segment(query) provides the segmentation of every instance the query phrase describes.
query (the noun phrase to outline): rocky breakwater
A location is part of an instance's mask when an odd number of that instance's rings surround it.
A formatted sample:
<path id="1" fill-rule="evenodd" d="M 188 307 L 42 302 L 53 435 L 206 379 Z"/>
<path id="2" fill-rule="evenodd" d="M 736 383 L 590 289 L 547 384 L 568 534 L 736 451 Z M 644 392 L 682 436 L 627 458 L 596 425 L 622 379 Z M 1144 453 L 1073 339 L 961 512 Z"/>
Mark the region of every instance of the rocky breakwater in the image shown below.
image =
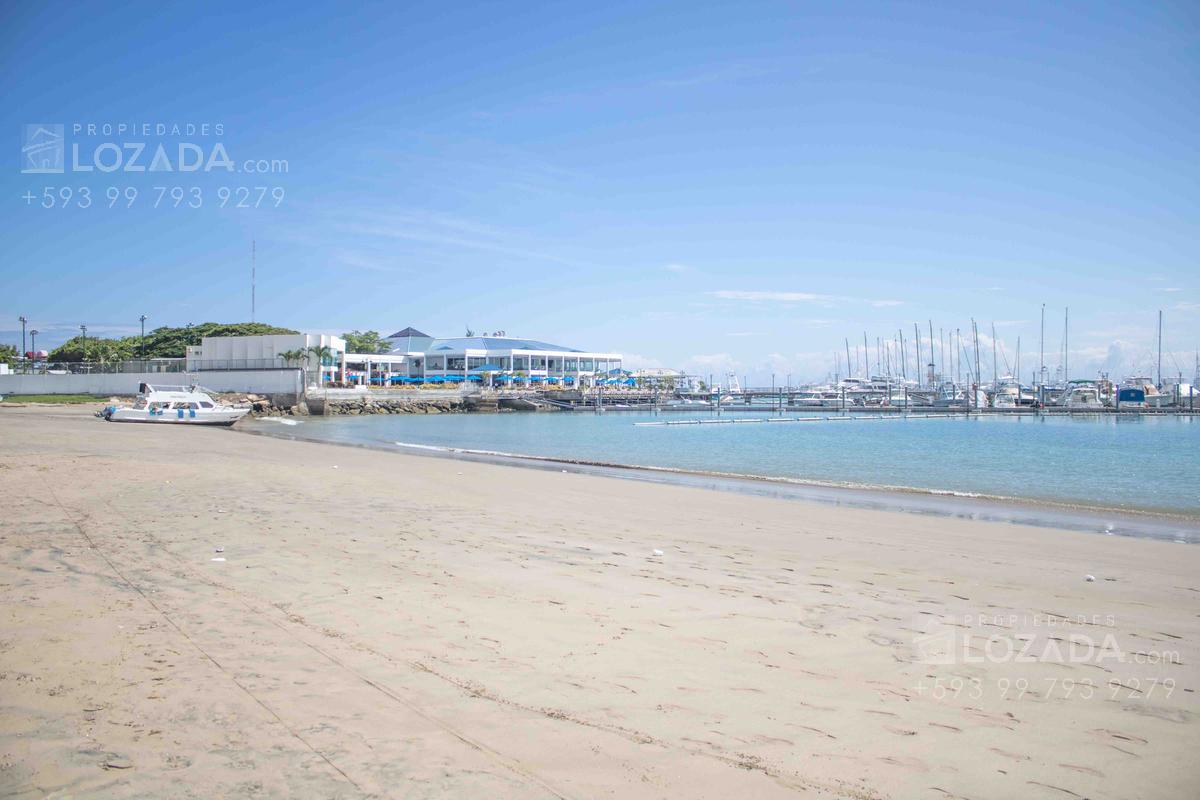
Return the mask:
<path id="1" fill-rule="evenodd" d="M 214 395 L 214 399 L 224 404 L 242 407 L 249 406 L 251 410 L 250 416 L 258 417 L 271 416 L 307 416 L 309 412 L 307 405 L 293 394 L 268 396 L 249 393 L 223 393 Z"/>
<path id="2" fill-rule="evenodd" d="M 418 397 L 386 398 L 363 397 L 350 399 L 327 399 L 325 405 L 325 415 L 413 414 L 465 413 L 480 410 L 474 398 L 433 398 L 423 399 Z"/>

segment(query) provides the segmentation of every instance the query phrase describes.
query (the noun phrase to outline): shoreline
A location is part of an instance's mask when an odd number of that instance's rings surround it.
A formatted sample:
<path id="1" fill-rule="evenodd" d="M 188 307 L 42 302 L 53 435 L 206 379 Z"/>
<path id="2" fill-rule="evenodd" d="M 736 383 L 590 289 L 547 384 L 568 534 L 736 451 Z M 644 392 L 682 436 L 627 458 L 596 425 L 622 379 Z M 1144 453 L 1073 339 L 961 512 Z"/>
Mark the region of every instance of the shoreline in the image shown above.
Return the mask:
<path id="1" fill-rule="evenodd" d="M 1200 551 L 1166 542 L 724 491 L 660 480 L 621 480 L 562 465 L 532 469 L 472 460 L 185 426 L 108 424 L 79 409 L 0 411 L 0 473 L 11 492 L 0 526 L 0 765 L 0 794 L 7 796 L 235 796 L 577 798 L 836 798 L 865 800 L 1186 797 L 1200 779 L 1194 756 L 1200 733 Z M 1101 642 L 1106 657 L 1058 644 L 1068 639 Z M 1029 641 L 1037 645 L 1033 659 L 995 645 Z"/>
<path id="2" fill-rule="evenodd" d="M 253 429 L 237 425 L 234 432 L 271 438 L 355 447 L 390 453 L 404 452 L 420 456 L 458 459 L 543 470 L 567 467 L 582 474 L 602 475 L 630 480 L 669 483 L 743 494 L 818 502 L 830 505 L 1022 524 L 1125 537 L 1153 539 L 1185 544 L 1200 544 L 1200 512 L 1194 515 L 1149 509 L 1125 509 L 1029 498 L 912 487 L 849 483 L 610 462 L 415 443 L 343 442 L 300 435 L 271 428 Z"/>

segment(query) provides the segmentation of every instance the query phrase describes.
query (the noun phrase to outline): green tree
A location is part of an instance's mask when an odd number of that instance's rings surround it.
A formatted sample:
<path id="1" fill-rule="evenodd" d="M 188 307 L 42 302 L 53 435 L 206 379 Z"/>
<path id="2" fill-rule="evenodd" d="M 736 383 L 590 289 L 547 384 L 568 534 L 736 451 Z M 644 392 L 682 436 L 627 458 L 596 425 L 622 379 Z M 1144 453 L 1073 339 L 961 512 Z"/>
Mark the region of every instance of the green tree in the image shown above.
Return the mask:
<path id="1" fill-rule="evenodd" d="M 17 349 L 14 345 L 0 344 L 0 362 L 11 366 L 15 365 L 18 355 Z"/>
<path id="2" fill-rule="evenodd" d="M 317 358 L 320 364 L 324 365 L 328 365 L 332 364 L 332 360 L 333 350 L 327 345 L 315 345 L 307 348 L 307 352 Z"/>
<path id="3" fill-rule="evenodd" d="M 322 367 L 332 365 L 333 361 L 333 350 L 327 345 L 316 345 L 306 348 L 306 352 L 316 358 L 318 362 Z M 318 384 L 322 383 L 324 376 L 324 369 L 318 369 Z"/>
<path id="4" fill-rule="evenodd" d="M 185 354 L 186 347 L 199 345 L 204 337 L 250 336 L 254 335 L 293 334 L 298 333 L 293 330 L 261 323 L 240 323 L 226 324 L 207 322 L 183 327 L 161 327 L 147 333 L 145 346 L 147 358 L 182 358 Z M 139 336 L 126 337 L 136 344 Z"/>
<path id="5" fill-rule="evenodd" d="M 184 358 L 187 346 L 199 345 L 204 337 L 215 337 L 284 334 L 296 334 L 295 330 L 259 323 L 241 323 L 225 324 L 208 322 L 184 327 L 161 327 L 147 333 L 145 340 L 145 358 Z M 80 361 L 85 360 L 108 361 L 139 358 L 142 351 L 142 341 L 140 334 L 116 339 L 108 339 L 90 336 L 84 341 L 83 337 L 75 336 L 49 353 L 49 361 Z"/>
<path id="6" fill-rule="evenodd" d="M 277 354 L 277 358 L 282 359 L 286 366 L 296 366 L 306 355 L 305 350 L 301 349 L 296 349 L 281 352 Z"/>
<path id="7" fill-rule="evenodd" d="M 82 336 L 76 336 L 50 351 L 48 355 L 48 361 L 55 361 L 76 362 L 85 360 L 84 355 L 84 341 Z M 95 349 L 95 337 L 89 337 L 86 342 L 89 355 Z"/>
<path id="8" fill-rule="evenodd" d="M 346 341 L 347 352 L 369 354 L 386 353 L 392 349 L 391 343 L 381 337 L 377 331 L 371 330 L 362 333 L 356 329 L 351 332 L 342 334 L 342 338 Z"/>

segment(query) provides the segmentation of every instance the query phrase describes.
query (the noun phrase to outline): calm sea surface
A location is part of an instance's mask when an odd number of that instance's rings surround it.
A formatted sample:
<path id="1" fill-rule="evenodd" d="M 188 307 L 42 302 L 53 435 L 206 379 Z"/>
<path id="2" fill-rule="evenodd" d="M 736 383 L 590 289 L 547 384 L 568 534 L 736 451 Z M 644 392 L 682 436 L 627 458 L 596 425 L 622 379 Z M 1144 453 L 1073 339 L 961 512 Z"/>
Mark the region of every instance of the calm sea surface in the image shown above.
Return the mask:
<path id="1" fill-rule="evenodd" d="M 398 448 L 399 443 L 719 473 L 773 477 L 855 487 L 886 487 L 1032 500 L 1098 508 L 1164 512 L 1200 517 L 1200 421 L 1187 417 L 1133 416 L 1047 416 L 830 420 L 795 422 L 641 426 L 634 423 L 715 419 L 708 413 L 617 412 L 603 413 L 517 413 L 494 415 L 397 415 L 309 418 L 292 427 L 269 421 L 247 421 L 251 429 L 310 439 Z M 768 419 L 770 413 L 725 415 L 722 420 Z"/>

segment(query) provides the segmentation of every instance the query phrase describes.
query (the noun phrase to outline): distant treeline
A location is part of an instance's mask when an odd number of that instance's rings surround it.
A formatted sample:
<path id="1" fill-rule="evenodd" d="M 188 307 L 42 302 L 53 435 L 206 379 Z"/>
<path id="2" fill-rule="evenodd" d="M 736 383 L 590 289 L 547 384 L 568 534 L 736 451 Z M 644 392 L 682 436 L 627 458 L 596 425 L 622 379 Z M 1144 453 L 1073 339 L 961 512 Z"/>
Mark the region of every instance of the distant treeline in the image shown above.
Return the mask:
<path id="1" fill-rule="evenodd" d="M 276 334 L 297 334 L 294 330 L 261 323 L 242 323 L 224 324 L 208 322 L 184 327 L 160 327 L 146 333 L 144 343 L 139 334 L 115 339 L 77 336 L 64 343 L 49 353 L 49 361 L 116 361 L 157 358 L 181 358 L 185 356 L 185 347 L 200 344 L 203 337 L 219 337 Z"/>

